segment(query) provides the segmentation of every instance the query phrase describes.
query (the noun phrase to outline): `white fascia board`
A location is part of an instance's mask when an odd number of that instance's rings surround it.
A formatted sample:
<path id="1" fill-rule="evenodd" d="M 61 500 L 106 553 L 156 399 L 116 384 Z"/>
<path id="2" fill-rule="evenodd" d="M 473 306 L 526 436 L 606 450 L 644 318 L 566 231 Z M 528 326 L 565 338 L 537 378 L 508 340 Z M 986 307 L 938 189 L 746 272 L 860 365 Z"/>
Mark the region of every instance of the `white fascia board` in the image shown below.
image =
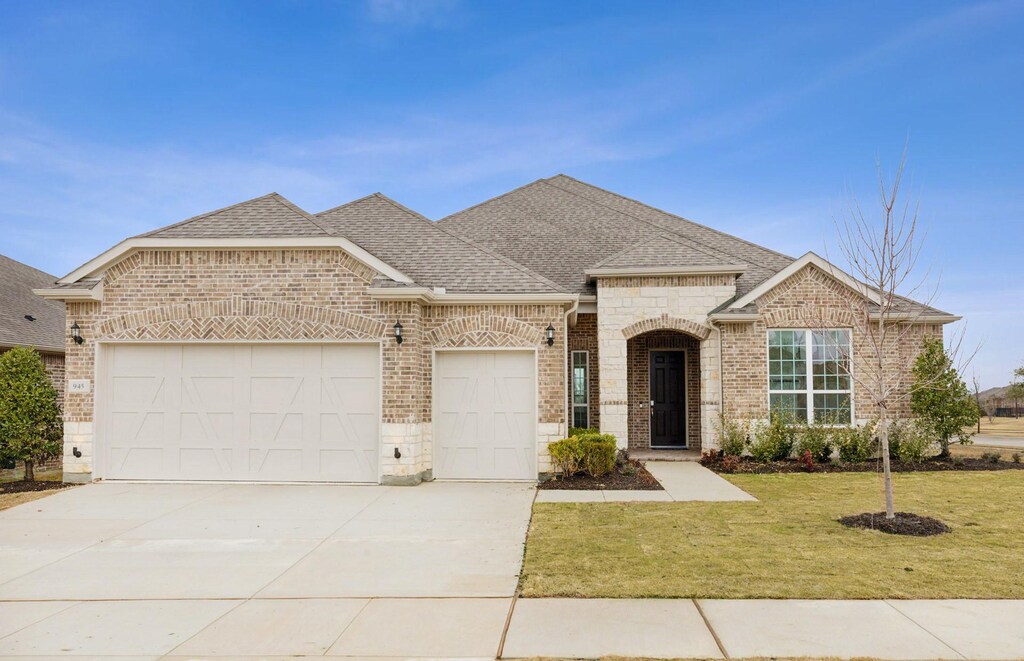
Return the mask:
<path id="1" fill-rule="evenodd" d="M 671 276 L 676 275 L 699 275 L 742 274 L 746 269 L 746 265 L 734 264 L 716 266 L 688 266 L 600 268 L 585 271 L 588 281 L 601 277 Z"/>
<path id="2" fill-rule="evenodd" d="M 496 304 L 519 303 L 552 303 L 575 304 L 579 296 L 572 294 L 550 293 L 510 293 L 506 294 L 466 293 L 440 293 L 426 287 L 398 287 L 392 288 L 382 287 L 380 288 L 369 288 L 367 292 L 370 297 L 377 300 L 415 300 L 423 303 L 436 304 Z"/>
<path id="3" fill-rule="evenodd" d="M 875 303 L 881 303 L 881 298 L 878 293 L 839 268 L 812 252 L 808 252 L 785 268 L 777 273 L 731 304 L 730 309 L 742 308 L 754 301 L 808 265 L 814 265 L 837 280 Z"/>
<path id="4" fill-rule="evenodd" d="M 103 287 L 102 282 L 95 284 L 93 287 L 76 289 L 70 288 L 48 288 L 32 289 L 33 294 L 49 300 L 72 301 L 86 302 L 103 300 Z"/>
<path id="5" fill-rule="evenodd" d="M 85 277 L 96 276 L 134 251 L 145 249 L 233 249 L 340 248 L 371 269 L 397 282 L 411 283 L 413 279 L 343 237 L 232 238 L 172 238 L 138 237 L 125 240 L 80 267 L 58 281 L 62 284 L 72 284 Z"/>

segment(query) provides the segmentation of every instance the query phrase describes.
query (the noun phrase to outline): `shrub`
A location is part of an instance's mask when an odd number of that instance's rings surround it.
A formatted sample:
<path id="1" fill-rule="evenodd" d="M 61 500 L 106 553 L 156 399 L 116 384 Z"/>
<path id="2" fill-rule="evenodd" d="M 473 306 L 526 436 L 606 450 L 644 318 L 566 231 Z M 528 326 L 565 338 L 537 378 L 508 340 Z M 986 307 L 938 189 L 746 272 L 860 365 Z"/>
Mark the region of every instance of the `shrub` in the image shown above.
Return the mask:
<path id="1" fill-rule="evenodd" d="M 798 430 L 798 439 L 796 445 L 797 456 L 802 456 L 808 452 L 815 462 L 824 463 L 829 461 L 833 452 L 832 427 L 816 422 L 801 425 Z"/>
<path id="2" fill-rule="evenodd" d="M 584 472 L 593 477 L 598 477 L 612 471 L 615 467 L 617 454 L 616 440 L 613 435 L 594 433 L 590 432 L 570 437 L 548 444 L 551 460 L 563 477 L 568 477 Z"/>
<path id="3" fill-rule="evenodd" d="M 793 450 L 796 438 L 795 428 L 787 423 L 783 416 L 774 413 L 769 424 L 756 426 L 756 434 L 751 442 L 749 450 L 754 459 L 761 462 L 780 461 L 789 457 Z"/>
<path id="4" fill-rule="evenodd" d="M 866 461 L 873 457 L 876 451 L 876 446 L 874 435 L 876 423 L 871 422 L 863 426 L 853 426 L 835 429 L 833 434 L 839 453 L 840 459 L 845 462 L 861 462 Z"/>
<path id="5" fill-rule="evenodd" d="M 1002 455 L 997 452 L 983 452 L 980 458 L 984 461 L 994 464 L 998 463 L 1000 460 Z"/>
<path id="6" fill-rule="evenodd" d="M 1019 452 L 1014 452 L 1011 456 L 1013 463 L 1020 464 L 1022 460 L 1022 454 Z"/>
<path id="7" fill-rule="evenodd" d="M 935 440 L 929 429 L 917 421 L 896 421 L 889 425 L 889 436 L 890 458 L 898 459 L 904 461 L 914 463 L 920 462 L 930 454 L 929 450 L 934 446 Z"/>
<path id="8" fill-rule="evenodd" d="M 550 443 L 548 447 L 552 463 L 563 477 L 569 477 L 574 475 L 580 471 L 581 465 L 581 453 L 579 439 L 575 435 L 568 438 Z"/>
<path id="9" fill-rule="evenodd" d="M 606 474 L 614 470 L 616 463 L 617 449 L 615 436 L 608 434 L 591 433 L 578 436 L 581 455 L 581 462 L 584 472 L 592 477 L 598 477 Z"/>
<path id="10" fill-rule="evenodd" d="M 592 428 L 570 427 L 569 432 L 569 437 L 575 436 L 579 436 L 589 434 L 600 434 L 599 430 L 596 428 Z"/>
<path id="11" fill-rule="evenodd" d="M 798 460 L 802 467 L 808 472 L 812 472 L 815 470 L 815 466 L 811 451 L 809 450 L 805 450 L 799 455 Z"/>
<path id="12" fill-rule="evenodd" d="M 746 447 L 749 430 L 748 425 L 741 421 L 729 419 L 722 415 L 719 422 L 719 427 L 718 442 L 722 455 L 741 457 Z"/>
<path id="13" fill-rule="evenodd" d="M 34 463 L 58 455 L 62 446 L 63 429 L 58 394 L 52 385 L 41 358 L 35 351 L 25 347 L 16 347 L 0 355 L 0 456 L 7 461 L 22 461 L 25 468 L 24 479 L 31 482 L 34 478 Z"/>

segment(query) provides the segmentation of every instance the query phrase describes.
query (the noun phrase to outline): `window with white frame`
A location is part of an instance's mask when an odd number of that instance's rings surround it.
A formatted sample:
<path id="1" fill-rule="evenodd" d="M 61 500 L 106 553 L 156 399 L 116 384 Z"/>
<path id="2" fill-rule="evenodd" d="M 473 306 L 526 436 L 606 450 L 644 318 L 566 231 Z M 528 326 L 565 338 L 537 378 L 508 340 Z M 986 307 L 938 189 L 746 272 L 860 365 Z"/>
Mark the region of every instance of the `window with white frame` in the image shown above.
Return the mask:
<path id="1" fill-rule="evenodd" d="M 589 428 L 589 351 L 572 351 L 572 402 L 573 408 L 572 413 L 573 427 Z"/>
<path id="2" fill-rule="evenodd" d="M 842 329 L 826 330 L 768 330 L 768 358 L 769 404 L 772 411 L 781 413 L 797 421 L 815 421 L 830 424 L 850 424 L 852 420 L 851 335 L 849 330 Z"/>

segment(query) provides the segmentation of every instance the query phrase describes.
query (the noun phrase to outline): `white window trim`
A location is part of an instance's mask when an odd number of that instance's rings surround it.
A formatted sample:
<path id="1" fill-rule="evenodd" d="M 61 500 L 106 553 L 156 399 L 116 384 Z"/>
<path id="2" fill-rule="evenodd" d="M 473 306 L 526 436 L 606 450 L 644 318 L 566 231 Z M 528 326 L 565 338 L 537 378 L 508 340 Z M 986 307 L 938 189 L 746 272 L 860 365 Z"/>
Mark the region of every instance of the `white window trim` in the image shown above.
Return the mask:
<path id="1" fill-rule="evenodd" d="M 813 328 L 787 328 L 767 328 L 765 334 L 765 346 L 766 350 L 765 359 L 768 395 L 767 396 L 769 415 L 771 411 L 771 396 L 781 394 L 805 394 L 807 398 L 807 422 L 814 423 L 814 394 L 848 394 L 850 399 L 850 424 L 855 424 L 856 420 L 854 388 L 854 358 L 853 354 L 854 340 L 852 328 L 844 327 L 837 327 L 817 329 Z M 825 332 L 844 330 L 849 334 L 850 363 L 849 368 L 849 388 L 842 390 L 814 390 L 813 385 L 813 333 L 819 331 Z M 793 331 L 804 333 L 804 337 L 806 356 L 806 388 L 802 390 L 772 390 L 771 383 L 770 335 L 773 332 L 784 332 Z M 832 426 L 846 426 L 841 424 Z"/>
<path id="2" fill-rule="evenodd" d="M 571 401 L 571 426 L 575 426 L 575 412 L 577 408 L 586 408 L 586 423 L 583 428 L 589 428 L 590 411 L 589 396 L 590 378 L 589 351 L 583 350 L 575 350 L 571 352 L 570 363 L 570 378 L 572 386 L 570 395 Z M 577 354 L 582 354 L 584 358 L 585 377 L 584 392 L 586 399 L 586 404 L 577 404 L 575 394 L 575 361 Z"/>

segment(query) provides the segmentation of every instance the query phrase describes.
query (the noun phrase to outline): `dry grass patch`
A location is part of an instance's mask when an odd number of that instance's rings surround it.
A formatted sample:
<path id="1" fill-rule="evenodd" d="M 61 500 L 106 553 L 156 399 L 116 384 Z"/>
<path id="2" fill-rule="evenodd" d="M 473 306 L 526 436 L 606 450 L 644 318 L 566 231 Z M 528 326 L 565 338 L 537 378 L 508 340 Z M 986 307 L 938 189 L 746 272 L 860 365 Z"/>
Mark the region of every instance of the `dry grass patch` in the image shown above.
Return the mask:
<path id="1" fill-rule="evenodd" d="M 993 417 L 991 422 L 987 416 L 983 416 L 981 420 L 981 434 L 985 435 L 1024 438 L 1024 417 L 1020 418 L 1004 417 Z M 977 431 L 975 426 L 971 431 Z"/>
<path id="2" fill-rule="evenodd" d="M 894 475 L 898 509 L 938 518 L 952 527 L 950 534 L 927 538 L 906 537 L 846 528 L 835 520 L 841 516 L 880 509 L 881 477 L 865 473 L 821 474 L 731 475 L 727 479 L 760 499 L 758 503 L 536 503 L 526 550 L 521 586 L 524 596 L 612 597 L 787 598 L 1024 598 L 1024 472 L 907 473 Z"/>

